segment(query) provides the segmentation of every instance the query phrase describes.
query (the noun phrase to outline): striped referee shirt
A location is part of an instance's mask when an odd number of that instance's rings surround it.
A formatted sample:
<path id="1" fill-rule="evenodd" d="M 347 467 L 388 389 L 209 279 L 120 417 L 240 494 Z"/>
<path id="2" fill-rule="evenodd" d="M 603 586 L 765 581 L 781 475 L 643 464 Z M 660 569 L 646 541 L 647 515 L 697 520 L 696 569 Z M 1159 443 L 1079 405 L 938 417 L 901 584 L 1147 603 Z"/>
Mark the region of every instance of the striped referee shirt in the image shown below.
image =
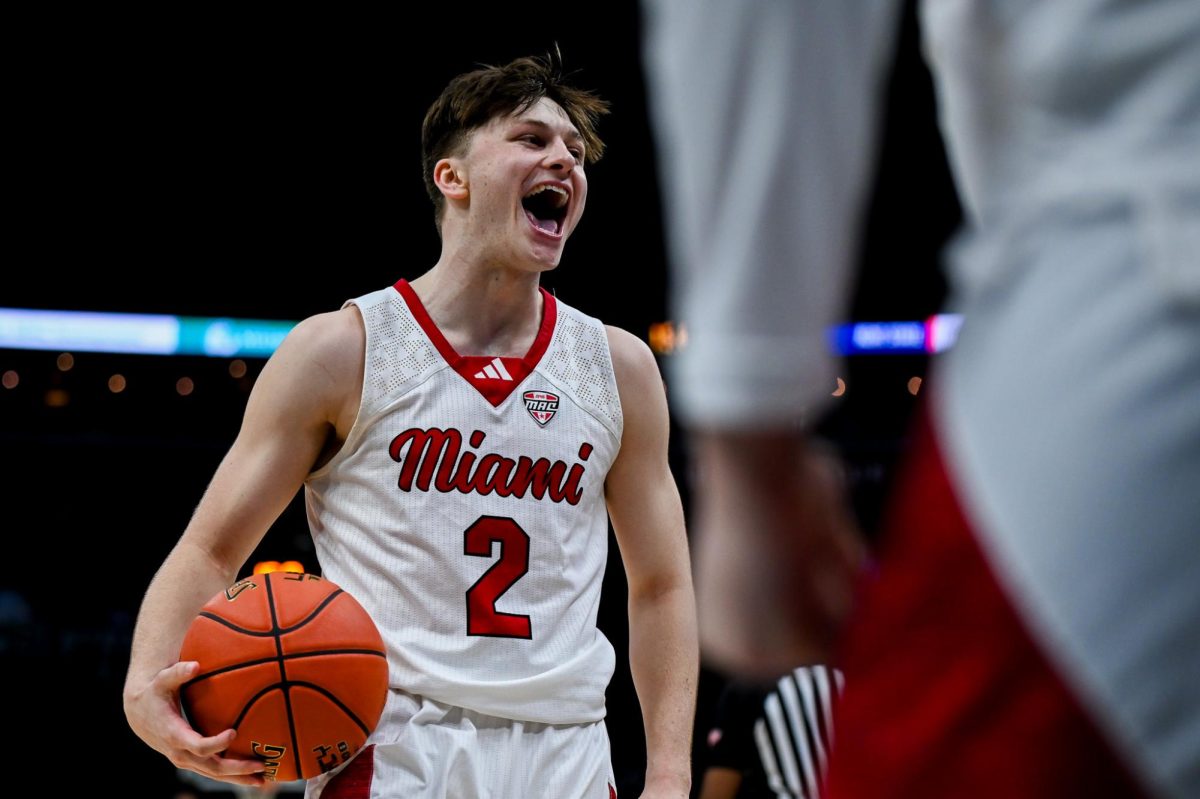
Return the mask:
<path id="1" fill-rule="evenodd" d="M 709 735 L 709 765 L 739 770 L 744 775 L 737 799 L 772 797 L 778 799 L 817 799 L 821 796 L 830 750 L 833 743 L 833 709 L 842 692 L 844 681 L 840 671 L 826 666 L 800 666 L 770 686 L 749 686 L 733 683 L 727 686 L 719 704 L 713 728 Z"/>

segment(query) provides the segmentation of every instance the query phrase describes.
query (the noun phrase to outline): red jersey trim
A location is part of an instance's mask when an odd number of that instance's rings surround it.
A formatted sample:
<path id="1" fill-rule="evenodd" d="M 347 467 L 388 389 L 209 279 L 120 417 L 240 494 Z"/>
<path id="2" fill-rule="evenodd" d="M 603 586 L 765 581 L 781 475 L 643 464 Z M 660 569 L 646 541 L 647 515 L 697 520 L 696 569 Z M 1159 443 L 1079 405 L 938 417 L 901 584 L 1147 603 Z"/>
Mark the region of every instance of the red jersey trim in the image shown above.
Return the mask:
<path id="1" fill-rule="evenodd" d="M 527 353 L 521 358 L 499 358 L 503 365 L 498 371 L 510 379 L 497 378 L 498 370 L 492 363 L 496 359 L 492 356 L 464 356 L 459 354 L 446 339 L 428 313 L 420 299 L 407 280 L 401 279 L 394 284 L 417 322 L 446 362 L 494 406 L 500 405 L 533 371 L 548 349 L 557 320 L 557 309 L 555 297 L 539 286 L 543 301 L 542 319 L 538 332 Z"/>

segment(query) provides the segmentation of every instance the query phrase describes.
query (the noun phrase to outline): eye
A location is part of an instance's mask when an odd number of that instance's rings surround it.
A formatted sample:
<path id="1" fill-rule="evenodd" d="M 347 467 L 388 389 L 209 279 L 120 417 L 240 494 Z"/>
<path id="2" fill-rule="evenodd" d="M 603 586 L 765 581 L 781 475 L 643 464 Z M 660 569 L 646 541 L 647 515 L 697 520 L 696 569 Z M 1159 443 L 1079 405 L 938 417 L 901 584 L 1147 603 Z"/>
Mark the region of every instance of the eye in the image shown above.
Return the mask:
<path id="1" fill-rule="evenodd" d="M 543 142 L 542 138 L 535 134 L 530 133 L 528 134 L 524 134 L 518 137 L 518 141 L 535 146 L 542 146 Z"/>

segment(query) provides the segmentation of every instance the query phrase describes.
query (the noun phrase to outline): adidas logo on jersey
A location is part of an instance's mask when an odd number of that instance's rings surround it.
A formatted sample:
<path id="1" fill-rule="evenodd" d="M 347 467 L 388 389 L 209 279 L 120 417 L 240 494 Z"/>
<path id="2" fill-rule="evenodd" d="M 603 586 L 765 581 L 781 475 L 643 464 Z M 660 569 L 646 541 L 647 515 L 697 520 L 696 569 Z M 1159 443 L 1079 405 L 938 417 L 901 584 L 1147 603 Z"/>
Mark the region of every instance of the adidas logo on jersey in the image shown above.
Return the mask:
<path id="1" fill-rule="evenodd" d="M 559 404 L 559 396 L 550 392 L 539 390 L 524 392 L 522 396 L 528 411 L 533 418 L 539 425 L 544 427 L 557 412 Z"/>
<path id="2" fill-rule="evenodd" d="M 481 370 L 474 374 L 474 379 L 494 379 L 499 380 L 512 381 L 513 377 L 507 370 L 499 357 L 494 357 L 491 362 Z"/>

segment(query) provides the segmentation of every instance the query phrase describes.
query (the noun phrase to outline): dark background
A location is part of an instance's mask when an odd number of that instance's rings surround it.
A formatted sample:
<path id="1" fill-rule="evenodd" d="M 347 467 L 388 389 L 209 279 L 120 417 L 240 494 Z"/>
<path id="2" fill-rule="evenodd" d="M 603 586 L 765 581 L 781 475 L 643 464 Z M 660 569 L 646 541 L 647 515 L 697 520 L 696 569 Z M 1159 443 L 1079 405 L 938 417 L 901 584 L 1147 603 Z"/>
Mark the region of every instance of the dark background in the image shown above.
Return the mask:
<path id="1" fill-rule="evenodd" d="M 9 116 L 10 246 L 0 283 L 0 306 L 298 320 L 405 277 L 414 279 L 437 260 L 438 242 L 420 177 L 419 130 L 424 111 L 451 77 L 480 63 L 497 63 L 559 45 L 578 82 L 613 102 L 600 128 L 609 152 L 590 172 L 589 208 L 558 269 L 543 279 L 564 301 L 644 337 L 651 323 L 669 318 L 660 210 L 672 198 L 660 197 L 640 67 L 639 7 L 631 0 L 584 9 L 528 7 L 408 11 L 403 18 L 216 16 L 177 10 L 120 17 L 110 10 L 31 21 L 23 28 Z M 69 794 L 133 789 L 136 796 L 171 796 L 174 769 L 131 735 L 119 705 L 132 625 L 141 594 L 184 526 L 218 462 L 236 434 L 246 396 L 263 361 L 250 359 L 248 376 L 234 380 L 221 359 L 75 353 L 75 368 L 63 373 L 54 366 L 58 353 L 0 350 L 0 371 L 17 370 L 21 384 L 0 392 L 0 469 L 5 567 L 0 574 L 0 666 L 8 694 L 23 698 L 5 733 Z M 919 319 L 940 309 L 944 293 L 936 254 L 959 216 L 934 123 L 932 96 L 908 7 L 890 77 L 878 172 L 864 228 L 861 275 L 849 317 L 862 320 Z M 870 535 L 915 400 L 905 388 L 909 376 L 925 374 L 925 358 L 853 358 L 843 371 L 850 388 L 821 427 L 846 455 L 864 528 Z M 622 796 L 637 796 L 645 755 L 636 700 L 623 656 L 609 692 L 609 728 Z M 299 497 L 268 534 L 253 559 L 298 559 L 317 570 Z M 623 574 L 614 545 L 600 623 L 622 654 L 627 633 Z M 705 669 L 697 715 L 698 746 L 722 678 Z M 671 463 L 686 500 L 688 493 L 686 440 L 676 430 Z M 119 371 L 129 382 L 121 395 L 106 391 L 108 376 Z M 67 391 L 67 405 L 50 408 L 44 398 L 52 388 Z M 189 397 L 178 396 L 174 382 L 186 374 L 197 386 Z"/>

